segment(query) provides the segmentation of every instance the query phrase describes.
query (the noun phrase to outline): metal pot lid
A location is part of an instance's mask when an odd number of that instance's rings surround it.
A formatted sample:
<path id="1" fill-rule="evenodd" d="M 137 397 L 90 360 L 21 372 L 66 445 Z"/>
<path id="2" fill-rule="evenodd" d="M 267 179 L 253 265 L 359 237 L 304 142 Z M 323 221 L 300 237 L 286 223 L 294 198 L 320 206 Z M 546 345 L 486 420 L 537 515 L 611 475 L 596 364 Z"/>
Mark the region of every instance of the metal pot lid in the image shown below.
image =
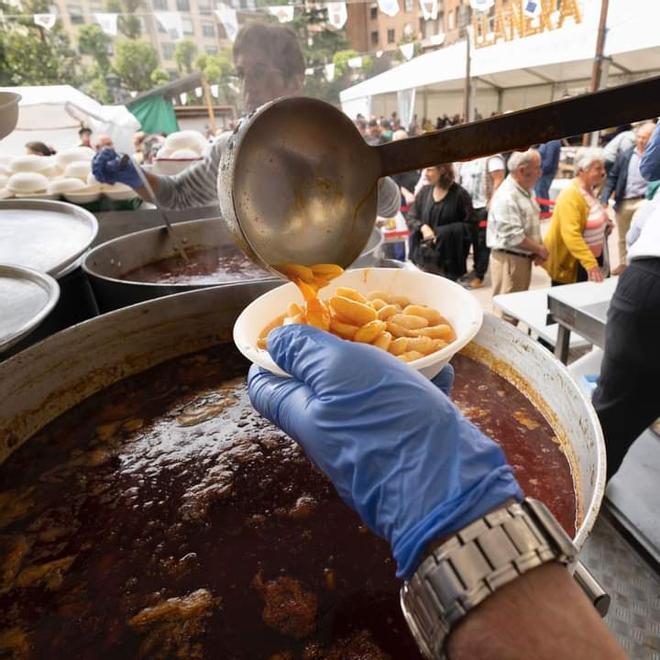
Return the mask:
<path id="1" fill-rule="evenodd" d="M 0 264 L 0 308 L 2 312 L 0 316 L 0 353 L 7 349 L 38 326 L 48 315 L 59 299 L 60 289 L 55 279 L 50 276 L 31 269 L 19 266 L 6 264 Z"/>
<path id="2" fill-rule="evenodd" d="M 98 226 L 96 219 L 89 211 L 75 205 L 56 201 L 32 199 L 13 199 L 0 202 L 0 263 L 11 263 L 44 272 L 55 277 L 59 276 L 88 249 L 97 234 Z"/>

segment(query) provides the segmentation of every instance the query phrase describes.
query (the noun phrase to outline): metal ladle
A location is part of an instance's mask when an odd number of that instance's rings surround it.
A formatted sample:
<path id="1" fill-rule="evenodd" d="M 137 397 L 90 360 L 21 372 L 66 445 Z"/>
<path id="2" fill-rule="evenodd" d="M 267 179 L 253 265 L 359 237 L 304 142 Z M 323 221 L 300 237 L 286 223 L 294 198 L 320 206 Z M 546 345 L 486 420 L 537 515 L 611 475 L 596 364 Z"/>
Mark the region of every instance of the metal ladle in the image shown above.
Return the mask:
<path id="1" fill-rule="evenodd" d="M 120 169 L 125 169 L 131 162 L 141 181 L 143 186 L 147 191 L 155 208 L 163 223 L 175 249 L 179 254 L 185 263 L 189 263 L 190 260 L 182 243 L 176 233 L 165 211 L 160 205 L 153 189 L 140 165 L 134 157 L 124 154 L 120 163 Z"/>
<path id="2" fill-rule="evenodd" d="M 229 139 L 221 159 L 218 180 L 218 195 L 223 216 L 242 248 L 255 262 L 276 272 L 282 264 L 335 263 L 346 268 L 358 257 L 370 234 L 376 215 L 378 178 L 447 162 L 460 161 L 511 150 L 660 115 L 660 76 L 626 85 L 559 101 L 375 147 L 367 145 L 350 119 L 335 107 L 317 99 L 298 97 L 281 99 L 265 105 L 243 121 Z"/>

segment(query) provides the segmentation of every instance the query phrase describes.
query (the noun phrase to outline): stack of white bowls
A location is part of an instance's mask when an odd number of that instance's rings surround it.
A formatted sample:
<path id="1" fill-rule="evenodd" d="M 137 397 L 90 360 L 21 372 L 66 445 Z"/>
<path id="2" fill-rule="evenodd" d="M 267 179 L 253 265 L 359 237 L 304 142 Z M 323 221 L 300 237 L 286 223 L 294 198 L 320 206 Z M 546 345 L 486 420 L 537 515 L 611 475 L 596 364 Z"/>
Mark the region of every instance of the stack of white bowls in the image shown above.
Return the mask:
<path id="1" fill-rule="evenodd" d="M 29 155 L 0 160 L 0 200 L 11 197 L 57 199 L 61 197 L 73 203 L 84 204 L 95 202 L 104 194 L 113 200 L 122 200 L 134 198 L 136 194 L 130 187 L 120 184 L 112 185 L 100 184 L 91 173 L 91 163 L 95 153 L 93 149 L 86 147 L 74 147 L 48 157 Z"/>
<path id="2" fill-rule="evenodd" d="M 183 130 L 168 135 L 162 148 L 158 151 L 154 165 L 154 171 L 159 174 L 170 175 L 177 174 L 196 162 L 201 160 L 209 144 L 202 134 L 193 130 Z"/>

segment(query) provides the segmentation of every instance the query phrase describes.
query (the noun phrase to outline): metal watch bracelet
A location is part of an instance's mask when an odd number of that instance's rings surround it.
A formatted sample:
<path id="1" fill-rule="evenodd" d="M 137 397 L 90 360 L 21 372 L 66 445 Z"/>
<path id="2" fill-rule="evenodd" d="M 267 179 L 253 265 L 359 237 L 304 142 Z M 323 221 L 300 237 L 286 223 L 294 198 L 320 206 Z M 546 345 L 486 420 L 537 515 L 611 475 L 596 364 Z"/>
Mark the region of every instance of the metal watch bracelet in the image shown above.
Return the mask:
<path id="1" fill-rule="evenodd" d="M 516 503 L 483 516 L 458 532 L 449 540 L 431 551 L 421 563 L 410 581 L 405 583 L 401 590 L 401 607 L 412 634 L 426 660 L 436 660 L 443 657 L 443 646 L 451 630 L 463 616 L 500 588 L 530 570 L 550 561 L 558 561 L 567 565 L 574 560 L 577 553 L 572 541 L 542 502 L 527 497 L 521 504 Z"/>

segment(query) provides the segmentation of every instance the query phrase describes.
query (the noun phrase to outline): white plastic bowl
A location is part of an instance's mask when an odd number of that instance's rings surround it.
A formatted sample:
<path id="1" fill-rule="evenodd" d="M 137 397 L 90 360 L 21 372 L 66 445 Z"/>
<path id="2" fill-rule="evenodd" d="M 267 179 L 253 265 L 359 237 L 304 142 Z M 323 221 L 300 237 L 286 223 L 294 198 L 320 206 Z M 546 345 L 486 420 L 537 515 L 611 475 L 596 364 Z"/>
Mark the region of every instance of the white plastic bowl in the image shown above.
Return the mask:
<path id="1" fill-rule="evenodd" d="M 70 202 L 80 204 L 85 204 L 97 201 L 101 196 L 101 190 L 99 185 L 94 186 L 85 186 L 79 190 L 66 191 L 62 193 L 65 199 Z"/>
<path id="2" fill-rule="evenodd" d="M 172 133 L 166 137 L 164 146 L 173 152 L 182 149 L 190 149 L 201 155 L 208 142 L 203 135 L 197 131 L 191 130 L 184 130 Z"/>
<path id="3" fill-rule="evenodd" d="M 48 178 L 41 174 L 36 172 L 19 172 L 10 176 L 7 182 L 6 187 L 15 194 L 26 195 L 38 192 L 45 192 L 48 185 Z"/>
<path id="4" fill-rule="evenodd" d="M 13 195 L 18 199 L 29 199 L 52 200 L 58 200 L 60 196 L 54 193 L 50 193 L 46 191 L 37 192 L 22 194 L 17 193 Z"/>
<path id="5" fill-rule="evenodd" d="M 55 155 L 55 159 L 58 165 L 61 169 L 65 169 L 68 164 L 78 161 L 82 161 L 91 162 L 95 154 L 94 150 L 88 147 L 76 147 L 59 152 Z"/>
<path id="6" fill-rule="evenodd" d="M 64 176 L 68 178 L 79 178 L 85 183 L 87 182 L 87 178 L 91 172 L 91 163 L 88 161 L 74 161 L 65 166 L 64 172 Z"/>
<path id="7" fill-rule="evenodd" d="M 57 194 L 68 193 L 74 191 L 83 189 L 85 185 L 79 178 L 71 177 L 60 177 L 50 180 L 47 190 L 50 193 Z"/>
<path id="8" fill-rule="evenodd" d="M 419 271 L 381 268 L 365 268 L 347 271 L 319 293 L 322 299 L 332 296 L 337 286 L 353 287 L 364 295 L 374 290 L 382 290 L 394 295 L 405 296 L 414 304 L 425 304 L 438 310 L 451 324 L 456 334 L 456 339 L 443 349 L 408 363 L 412 367 L 428 378 L 433 378 L 463 346 L 470 342 L 480 329 L 483 319 L 483 312 L 475 297 L 459 285 L 445 278 Z M 257 348 L 257 338 L 265 326 L 284 312 L 289 304 L 302 302 L 302 296 L 294 283 L 288 283 L 262 295 L 245 308 L 234 325 L 233 338 L 238 349 L 250 361 L 278 375 L 289 376 L 277 366 L 266 350 Z"/>
<path id="9" fill-rule="evenodd" d="M 45 173 L 49 168 L 53 164 L 49 157 L 46 157 L 34 155 L 26 155 L 16 157 L 10 160 L 9 167 L 12 173 L 29 172 Z"/>
<path id="10" fill-rule="evenodd" d="M 126 185 L 117 183 L 112 185 L 104 184 L 101 185 L 101 192 L 111 199 L 117 201 L 127 200 L 132 199 L 138 196 L 135 190 Z"/>

